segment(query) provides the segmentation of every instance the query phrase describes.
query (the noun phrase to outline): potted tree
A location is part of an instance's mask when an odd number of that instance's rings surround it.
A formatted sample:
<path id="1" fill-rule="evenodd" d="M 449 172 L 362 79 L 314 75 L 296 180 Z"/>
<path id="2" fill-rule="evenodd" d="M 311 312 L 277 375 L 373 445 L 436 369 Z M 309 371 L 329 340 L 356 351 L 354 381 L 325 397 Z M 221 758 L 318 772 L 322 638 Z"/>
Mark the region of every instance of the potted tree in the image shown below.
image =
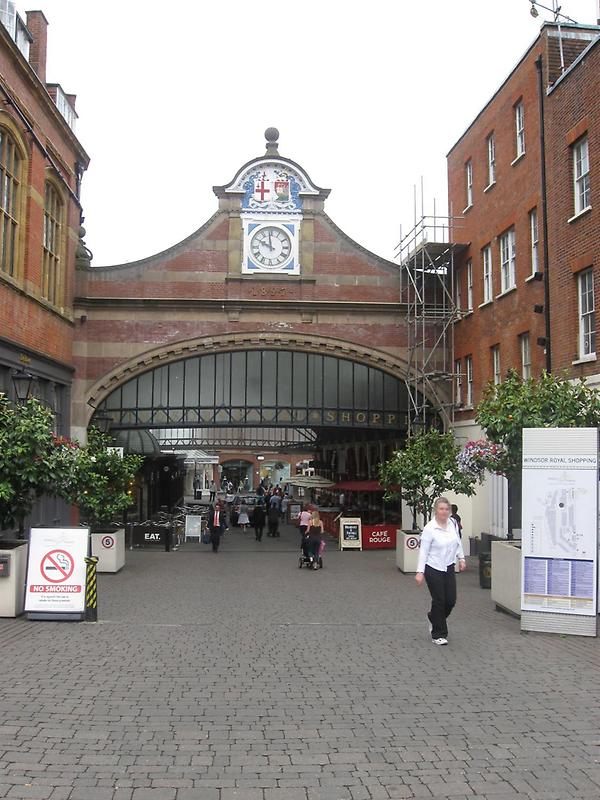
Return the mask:
<path id="1" fill-rule="evenodd" d="M 396 564 L 402 572 L 416 572 L 420 539 L 420 531 L 417 523 L 420 516 L 424 525 L 431 518 L 434 499 L 448 492 L 470 496 L 475 493 L 476 478 L 459 470 L 457 458 L 461 448 L 455 444 L 452 434 L 431 430 L 410 439 L 404 450 L 395 452 L 391 459 L 380 466 L 380 482 L 386 490 L 386 499 L 401 498 L 413 512 L 413 531 L 397 531 Z"/>
<path id="2" fill-rule="evenodd" d="M 72 462 L 72 453 L 66 451 L 52 431 L 53 419 L 51 411 L 33 398 L 21 404 L 13 404 L 5 395 L 0 393 L 0 530 L 16 528 L 16 536 L 0 538 L 0 556 L 6 576 L 0 583 L 0 616 L 17 616 L 23 612 L 25 579 L 27 566 L 28 546 L 25 529 L 25 521 L 38 498 L 44 494 L 59 496 L 69 476 Z"/>
<path id="3" fill-rule="evenodd" d="M 78 449 L 69 480 L 66 485 L 64 497 L 79 508 L 81 519 L 91 527 L 92 554 L 99 558 L 97 569 L 101 572 L 116 572 L 125 564 L 125 531 L 120 521 L 122 513 L 133 503 L 133 480 L 143 461 L 142 456 L 132 455 L 122 456 L 110 447 L 111 439 L 92 427 L 88 433 L 88 445 Z"/>

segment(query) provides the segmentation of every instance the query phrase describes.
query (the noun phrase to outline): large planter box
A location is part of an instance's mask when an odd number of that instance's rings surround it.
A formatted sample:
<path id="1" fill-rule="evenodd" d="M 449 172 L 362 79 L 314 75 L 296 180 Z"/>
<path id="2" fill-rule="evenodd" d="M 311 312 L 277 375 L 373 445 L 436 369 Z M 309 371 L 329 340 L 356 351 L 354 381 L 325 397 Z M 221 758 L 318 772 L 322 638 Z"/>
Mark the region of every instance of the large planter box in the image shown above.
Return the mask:
<path id="1" fill-rule="evenodd" d="M 491 597 L 497 608 L 508 612 L 518 617 L 521 615 L 521 544 L 520 540 L 503 541 L 491 541 L 491 564 L 492 568 L 491 589 Z"/>
<path id="2" fill-rule="evenodd" d="M 97 572 L 108 573 L 114 573 L 119 571 L 125 564 L 125 532 L 123 528 L 119 528 L 115 530 L 108 530 L 104 532 L 96 532 L 91 534 L 91 545 L 92 555 L 98 557 Z"/>
<path id="3" fill-rule="evenodd" d="M 0 540 L 0 559 L 2 563 L 0 582 L 0 617 L 16 617 L 22 614 L 24 609 L 25 587 L 28 553 L 28 542 L 20 540 Z"/>
<path id="4" fill-rule="evenodd" d="M 416 573 L 417 569 L 419 556 L 421 535 L 421 531 L 409 531 L 397 530 L 396 537 L 396 566 L 404 573 Z"/>

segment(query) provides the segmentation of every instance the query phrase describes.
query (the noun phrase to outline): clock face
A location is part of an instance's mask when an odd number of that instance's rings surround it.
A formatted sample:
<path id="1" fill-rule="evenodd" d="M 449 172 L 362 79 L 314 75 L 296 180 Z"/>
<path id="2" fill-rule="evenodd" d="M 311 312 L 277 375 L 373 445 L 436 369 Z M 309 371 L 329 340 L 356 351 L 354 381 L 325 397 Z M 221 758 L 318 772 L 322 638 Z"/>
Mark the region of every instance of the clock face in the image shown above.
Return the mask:
<path id="1" fill-rule="evenodd" d="M 290 236 L 284 229 L 273 226 L 265 226 L 256 231 L 252 237 L 250 243 L 251 258 L 256 263 L 265 268 L 277 268 L 283 265 L 290 259 L 292 252 L 292 244 Z"/>

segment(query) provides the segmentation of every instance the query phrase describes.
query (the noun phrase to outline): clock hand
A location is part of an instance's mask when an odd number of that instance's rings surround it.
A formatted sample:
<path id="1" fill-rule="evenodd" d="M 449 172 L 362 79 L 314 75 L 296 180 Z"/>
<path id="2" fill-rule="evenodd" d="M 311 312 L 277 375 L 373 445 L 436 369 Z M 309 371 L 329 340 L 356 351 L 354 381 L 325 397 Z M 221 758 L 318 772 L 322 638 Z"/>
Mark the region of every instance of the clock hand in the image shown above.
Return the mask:
<path id="1" fill-rule="evenodd" d="M 268 233 L 269 243 L 269 249 L 272 251 L 274 249 L 272 244 L 271 237 L 271 232 L 269 229 Z"/>

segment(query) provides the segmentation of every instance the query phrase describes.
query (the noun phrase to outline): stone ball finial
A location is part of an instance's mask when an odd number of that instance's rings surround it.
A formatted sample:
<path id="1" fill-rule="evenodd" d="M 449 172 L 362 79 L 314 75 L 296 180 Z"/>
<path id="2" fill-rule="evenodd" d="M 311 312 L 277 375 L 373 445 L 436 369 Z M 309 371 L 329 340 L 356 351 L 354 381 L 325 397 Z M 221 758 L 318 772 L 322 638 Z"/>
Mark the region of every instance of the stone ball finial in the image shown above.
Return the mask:
<path id="1" fill-rule="evenodd" d="M 277 128 L 273 127 L 268 127 L 265 132 L 265 137 L 268 142 L 277 142 L 279 137 L 279 132 Z"/>

